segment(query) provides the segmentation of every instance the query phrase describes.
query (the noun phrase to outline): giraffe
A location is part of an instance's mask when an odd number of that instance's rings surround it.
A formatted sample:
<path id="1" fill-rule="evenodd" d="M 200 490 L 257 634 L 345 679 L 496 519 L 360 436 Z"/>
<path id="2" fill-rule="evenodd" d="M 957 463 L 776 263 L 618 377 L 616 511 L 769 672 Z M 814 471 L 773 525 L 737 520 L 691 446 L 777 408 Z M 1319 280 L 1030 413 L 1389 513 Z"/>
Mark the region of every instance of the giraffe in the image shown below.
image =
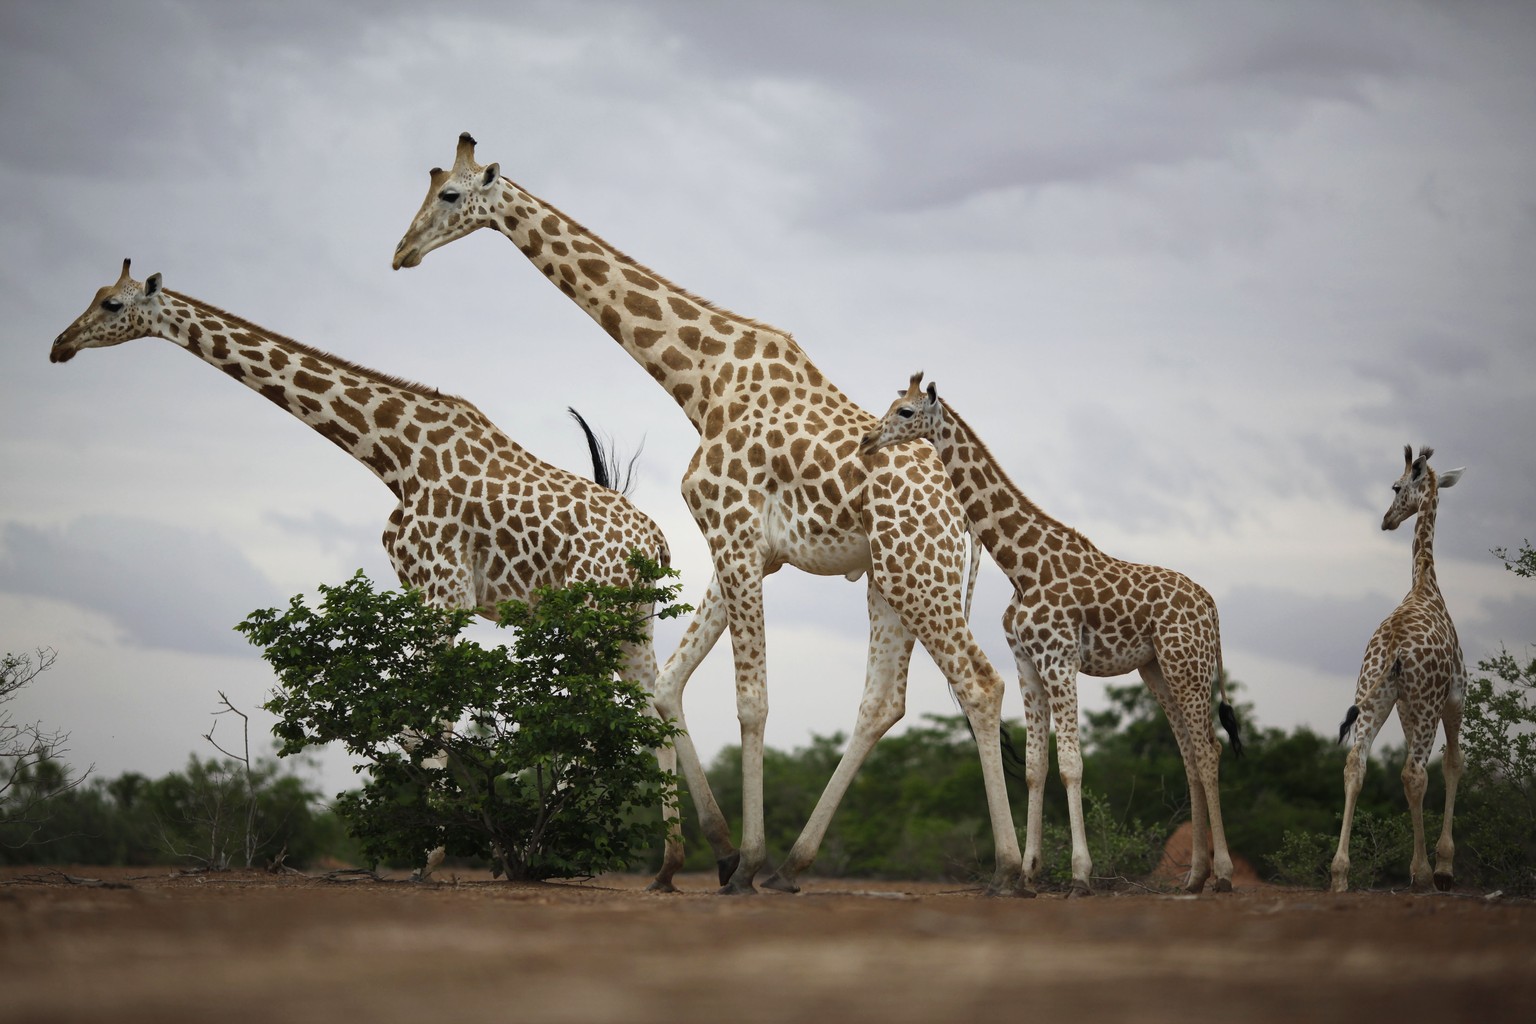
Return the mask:
<path id="1" fill-rule="evenodd" d="M 1438 474 L 1428 465 L 1434 449 L 1422 446 L 1417 457 L 1404 446 L 1405 471 L 1392 486 L 1394 497 L 1381 523 L 1382 530 L 1394 530 L 1417 513 L 1412 549 L 1412 580 L 1408 594 L 1374 632 L 1367 645 L 1358 678 L 1355 699 L 1340 727 L 1340 743 L 1355 729 L 1344 771 L 1345 801 L 1338 848 L 1331 864 L 1332 891 L 1348 890 L 1350 832 L 1354 810 L 1364 778 L 1372 742 L 1395 705 L 1408 747 L 1401 776 L 1415 834 L 1410 879 L 1414 890 L 1427 890 L 1432 882 L 1421 809 L 1427 785 L 1427 767 L 1439 723 L 1445 724 L 1445 810 L 1432 878 L 1434 887 L 1446 891 L 1454 885 L 1452 825 L 1455 798 L 1465 759 L 1459 747 L 1459 732 L 1467 685 L 1466 671 L 1457 633 L 1439 588 L 1434 564 L 1433 543 L 1440 490 L 1451 487 L 1462 477 L 1464 467 Z"/>
<path id="2" fill-rule="evenodd" d="M 427 196 L 395 252 L 394 269 L 417 266 L 430 251 L 481 228 L 493 228 L 511 240 L 555 286 L 591 317 L 678 403 L 701 437 L 681 483 L 682 494 L 707 543 L 715 571 L 691 623 L 658 680 L 658 707 L 682 724 L 681 697 L 687 678 L 728 626 L 731 635 L 742 748 L 743 822 L 738 856 L 721 893 L 751 893 L 766 859 L 762 777 L 763 735 L 767 712 L 763 577 L 789 564 L 818 575 L 868 576 L 866 602 L 870 633 L 865 684 L 852 736 L 808 823 L 780 866 L 762 882 L 766 888 L 796 893 L 796 878 L 813 860 L 835 809 L 873 744 L 904 715 L 908 665 L 914 641 L 921 641 L 950 684 L 976 735 L 996 848 L 992 892 L 1017 892 L 1021 861 L 1004 784 L 1000 737 L 1004 682 L 981 651 L 963 618 L 966 523 L 931 448 L 891 453 L 867 462 L 858 457 L 858 440 L 875 420 L 827 380 L 788 333 L 699 299 L 623 254 L 549 204 L 502 176 L 498 165 L 475 162 L 475 140 L 461 134 L 452 169 L 432 168 Z M 726 825 L 700 818 L 706 835 Z"/>
<path id="3" fill-rule="evenodd" d="M 419 588 L 428 602 L 445 607 L 471 608 L 494 620 L 499 602 L 529 599 L 538 588 L 586 580 L 623 585 L 633 577 L 626 558 L 633 549 L 664 565 L 671 555 L 660 528 L 619 492 L 539 460 L 508 437 L 469 401 L 374 371 L 277 334 L 199 300 L 164 289 L 158 272 L 141 283 L 130 277 L 130 260 L 124 260 L 118 281 L 99 290 L 88 308 L 52 343 L 50 362 L 66 363 L 81 349 L 111 346 L 150 335 L 169 340 L 261 394 L 308 425 L 371 470 L 399 500 L 381 538 L 402 584 Z M 656 660 L 651 640 L 625 652 L 626 674 L 655 694 Z M 669 892 L 684 857 L 680 835 L 673 827 L 652 889 Z M 675 769 L 675 753 L 667 748 L 657 752 L 663 770 Z M 430 853 L 422 878 L 441 860 L 441 850 Z M 667 820 L 676 820 L 676 807 L 663 807 Z M 713 801 L 705 789 L 694 799 Z M 583 421 L 590 445 L 597 444 Z"/>
<path id="4" fill-rule="evenodd" d="M 1003 615 L 1003 626 L 1017 664 L 1026 708 L 1028 811 L 1024 864 L 1026 882 L 1032 882 L 1040 867 L 1043 800 L 1051 719 L 1057 720 L 1058 770 L 1067 793 L 1072 841 L 1072 895 L 1088 895 L 1091 866 L 1081 806 L 1082 759 L 1079 746 L 1076 683 L 1079 673 L 1109 677 L 1137 669 L 1169 717 L 1185 764 L 1191 803 L 1194 850 L 1186 889 L 1200 893 L 1211 870 L 1205 823 L 1214 848 L 1215 891 L 1230 891 L 1232 866 L 1224 835 L 1218 788 L 1219 743 L 1209 720 L 1212 684 L 1221 689 L 1220 717 L 1238 757 L 1243 753 L 1236 718 L 1225 697 L 1217 607 L 1207 591 L 1182 574 L 1162 567 L 1126 562 L 1102 552 L 1081 533 L 1047 516 L 1013 483 L 969 425 L 939 398 L 934 383 L 922 390 L 920 370 L 862 442 L 860 450 L 867 455 L 918 438 L 933 442 L 957 495 L 985 547 L 1013 584 L 1014 594 Z"/>

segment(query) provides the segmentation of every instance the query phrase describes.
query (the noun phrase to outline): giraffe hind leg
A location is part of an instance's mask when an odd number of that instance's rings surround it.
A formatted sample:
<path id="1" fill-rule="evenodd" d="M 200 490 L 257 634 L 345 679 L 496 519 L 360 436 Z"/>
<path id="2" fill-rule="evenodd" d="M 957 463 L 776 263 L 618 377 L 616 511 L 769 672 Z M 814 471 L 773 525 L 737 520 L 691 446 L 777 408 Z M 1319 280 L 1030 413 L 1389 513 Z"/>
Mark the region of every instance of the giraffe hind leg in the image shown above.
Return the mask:
<path id="1" fill-rule="evenodd" d="M 1431 868 L 1427 853 L 1423 815 L 1423 804 L 1428 782 L 1427 764 L 1432 750 L 1437 721 L 1434 717 L 1420 716 L 1409 710 L 1405 702 L 1399 704 L 1399 714 L 1408 747 L 1401 775 L 1406 800 L 1410 811 L 1413 833 L 1413 850 L 1410 872 L 1411 887 L 1417 891 L 1429 890 L 1432 885 Z"/>
<path id="2" fill-rule="evenodd" d="M 760 884 L 765 888 L 791 893 L 800 892 L 796 877 L 814 861 L 837 807 L 876 742 L 905 715 L 906 685 L 914 637 L 903 625 L 875 586 L 870 586 L 867 593 L 870 635 L 866 680 L 854 729 L 835 770 L 803 830 L 779 868 Z"/>
<path id="3" fill-rule="evenodd" d="M 1330 867 L 1332 892 L 1346 892 L 1349 886 L 1350 856 L 1349 852 L 1353 818 L 1369 761 L 1370 749 L 1391 708 L 1394 696 L 1391 681 L 1387 680 L 1384 684 L 1363 695 L 1352 708 L 1353 714 L 1346 717 L 1345 727 L 1354 726 L 1354 740 L 1347 757 L 1343 773 L 1345 796 L 1338 846 Z"/>
<path id="4" fill-rule="evenodd" d="M 1449 701 L 1442 715 L 1446 738 L 1445 754 L 1442 761 L 1446 791 L 1445 804 L 1441 835 L 1437 843 L 1433 881 L 1438 890 L 1447 891 L 1454 887 L 1454 883 L 1452 826 L 1455 800 L 1459 781 L 1464 769 L 1465 759 L 1459 745 L 1459 733 L 1461 718 L 1461 703 Z"/>

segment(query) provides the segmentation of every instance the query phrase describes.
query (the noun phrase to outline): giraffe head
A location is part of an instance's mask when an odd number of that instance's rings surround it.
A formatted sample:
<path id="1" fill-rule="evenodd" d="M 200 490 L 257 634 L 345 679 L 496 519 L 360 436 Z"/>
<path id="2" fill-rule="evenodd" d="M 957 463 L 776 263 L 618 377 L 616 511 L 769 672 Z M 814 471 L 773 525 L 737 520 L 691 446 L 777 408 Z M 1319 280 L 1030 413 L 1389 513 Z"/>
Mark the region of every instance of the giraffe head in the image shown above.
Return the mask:
<path id="1" fill-rule="evenodd" d="M 935 439 L 943 425 L 944 410 L 936 392 L 936 386 L 930 382 L 925 392 L 921 387 L 923 372 L 919 370 L 910 377 L 908 389 L 898 392 L 898 397 L 870 433 L 861 440 L 859 454 L 868 457 L 883 448 L 920 438 Z"/>
<path id="2" fill-rule="evenodd" d="M 426 254 L 479 228 L 490 226 L 501 192 L 499 164 L 478 165 L 474 159 L 475 140 L 466 132 L 460 137 L 452 169 L 432 168 L 427 196 L 410 227 L 397 246 L 393 260 L 394 269 L 417 266 Z"/>
<path id="3" fill-rule="evenodd" d="M 162 298 L 160 273 L 156 273 L 140 284 L 129 276 L 130 259 L 124 259 L 119 279 L 113 284 L 98 290 L 89 307 L 55 339 L 50 351 L 50 362 L 68 362 L 80 349 L 111 346 L 152 334 Z"/>
<path id="4" fill-rule="evenodd" d="M 1426 446 L 1421 448 L 1416 458 L 1410 445 L 1404 445 L 1405 468 L 1402 475 L 1392 486 L 1394 498 L 1382 521 L 1382 530 L 1394 530 L 1412 516 L 1424 510 L 1433 499 L 1439 488 L 1450 488 L 1461 478 L 1465 468 L 1452 469 L 1438 475 L 1428 464 L 1434 450 Z"/>

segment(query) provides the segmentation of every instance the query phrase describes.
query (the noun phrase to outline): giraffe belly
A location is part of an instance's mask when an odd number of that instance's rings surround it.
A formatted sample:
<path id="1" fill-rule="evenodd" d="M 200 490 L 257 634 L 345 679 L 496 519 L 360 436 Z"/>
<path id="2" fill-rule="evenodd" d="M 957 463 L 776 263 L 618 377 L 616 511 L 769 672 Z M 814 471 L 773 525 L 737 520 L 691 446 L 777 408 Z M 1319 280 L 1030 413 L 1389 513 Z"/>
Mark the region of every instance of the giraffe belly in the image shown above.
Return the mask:
<path id="1" fill-rule="evenodd" d="M 868 539 L 862 533 L 849 531 L 828 531 L 824 523 L 793 516 L 781 503 L 765 503 L 763 522 L 763 534 L 768 556 L 767 565 L 770 572 L 786 564 L 816 575 L 842 575 L 851 580 L 859 578 L 871 568 L 871 557 Z"/>

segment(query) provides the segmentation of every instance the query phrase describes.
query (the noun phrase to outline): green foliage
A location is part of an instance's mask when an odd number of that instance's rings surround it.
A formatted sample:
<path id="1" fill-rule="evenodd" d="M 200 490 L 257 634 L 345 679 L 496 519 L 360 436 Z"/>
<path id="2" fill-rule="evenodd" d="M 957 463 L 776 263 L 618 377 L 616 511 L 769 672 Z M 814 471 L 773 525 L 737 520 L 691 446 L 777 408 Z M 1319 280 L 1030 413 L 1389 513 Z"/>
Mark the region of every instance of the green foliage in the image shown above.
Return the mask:
<path id="1" fill-rule="evenodd" d="M 636 683 L 614 680 L 624 665 L 625 649 L 646 639 L 645 612 L 656 605 L 665 617 L 686 610 L 671 604 L 679 587 L 660 582 L 674 573 L 635 556 L 635 582 L 623 588 L 586 583 L 540 591 L 533 603 L 511 602 L 501 607 L 502 625 L 515 628 L 514 644 L 487 649 L 457 638 L 473 613 L 428 607 L 416 592 L 375 592 L 361 572 L 339 586 L 322 586 L 318 611 L 295 596 L 286 612 L 258 610 L 237 627 L 264 650 L 279 677 L 279 689 L 265 707 L 280 718 L 275 729 L 284 755 L 336 740 L 366 761 L 371 775 L 362 790 L 340 796 L 337 807 L 372 860 L 414 860 L 440 844 L 451 855 L 493 857 L 512 879 L 574 877 L 622 867 L 665 829 L 658 816 L 634 816 L 632 807 L 657 805 L 674 782 L 657 768 L 652 751 L 670 742 L 677 729 L 650 714 L 650 698 Z"/>
<path id="2" fill-rule="evenodd" d="M 1536 657 L 1519 660 L 1505 648 L 1497 656 L 1477 662 L 1478 676 L 1469 682 L 1461 736 L 1467 763 L 1455 819 L 1458 875 L 1480 884 L 1526 895 L 1536 895 Z M 1494 551 L 1509 570 L 1524 578 L 1536 578 L 1536 552 L 1527 541 L 1513 559 L 1504 551 Z"/>
<path id="3" fill-rule="evenodd" d="M 248 779 L 245 764 L 235 760 L 201 760 L 193 756 L 185 769 L 153 780 L 139 773 L 126 773 L 110 781 L 97 779 L 49 800 L 47 818 L 29 845 L 11 850 L 0 844 L 0 863 L 141 865 L 164 864 L 169 858 L 215 868 L 251 862 L 266 863 L 283 853 L 287 865 L 305 867 L 325 856 L 352 856 L 336 816 L 318 805 L 318 793 L 272 758 L 257 760 Z"/>
<path id="4" fill-rule="evenodd" d="M 1161 860 L 1167 835 L 1166 827 L 1144 825 L 1137 819 L 1123 819 L 1116 815 L 1106 799 L 1099 794 L 1085 790 L 1083 795 L 1084 823 L 1096 886 L 1101 887 L 1141 878 L 1151 873 Z M 1040 878 L 1043 887 L 1064 888 L 1071 883 L 1071 833 L 1068 824 L 1048 822 L 1043 829 L 1041 854 L 1043 863 Z"/>
<path id="5" fill-rule="evenodd" d="M 51 648 L 41 648 L 33 655 L 8 653 L 0 657 L 0 849 L 21 847 L 35 841 L 46 824 L 52 800 L 76 788 L 90 772 L 75 775 L 59 758 L 69 733 L 45 730 L 40 723 L 18 723 L 4 706 L 14 699 L 17 693 L 54 665 L 56 654 Z"/>
<path id="6" fill-rule="evenodd" d="M 1389 812 L 1357 810 L 1352 825 L 1349 880 L 1351 888 L 1360 889 L 1407 884 L 1413 843 L 1411 820 L 1404 807 L 1400 806 Z M 1288 884 L 1316 888 L 1328 888 L 1331 883 L 1331 863 L 1338 843 L 1338 824 L 1331 832 L 1300 830 L 1287 830 L 1278 849 L 1265 858 L 1275 880 Z M 1426 814 L 1426 832 L 1438 831 L 1438 816 Z"/>
<path id="7" fill-rule="evenodd" d="M 1327 833 L 1303 829 L 1285 830 L 1280 846 L 1265 859 L 1273 880 L 1289 885 L 1311 888 L 1327 888 L 1331 881 L 1330 871 L 1331 861 L 1336 849 L 1337 836 L 1330 837 Z"/>

